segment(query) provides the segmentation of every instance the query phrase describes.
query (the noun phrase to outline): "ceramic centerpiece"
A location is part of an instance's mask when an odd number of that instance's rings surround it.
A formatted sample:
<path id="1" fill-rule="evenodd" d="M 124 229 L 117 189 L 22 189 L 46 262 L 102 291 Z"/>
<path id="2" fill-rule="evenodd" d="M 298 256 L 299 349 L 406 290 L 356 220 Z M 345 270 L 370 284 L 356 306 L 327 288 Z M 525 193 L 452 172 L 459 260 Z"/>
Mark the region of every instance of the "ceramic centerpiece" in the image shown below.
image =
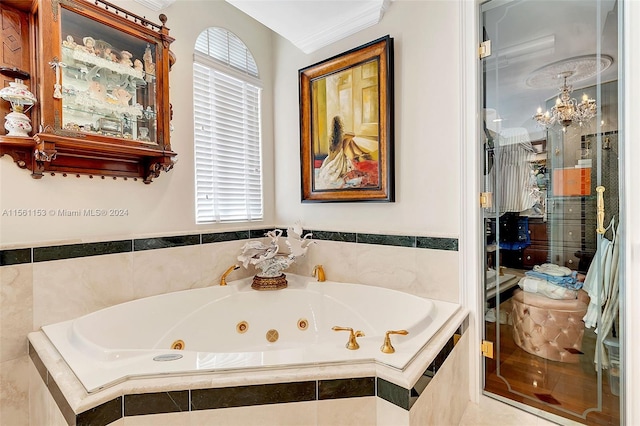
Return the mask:
<path id="1" fill-rule="evenodd" d="M 282 272 L 299 258 L 305 255 L 309 247 L 314 242 L 310 239 L 312 234 L 308 233 L 303 236 L 302 227 L 296 226 L 287 228 L 287 235 L 284 239 L 286 251 L 281 251 L 280 240 L 283 233 L 279 228 L 265 234 L 271 241 L 266 244 L 261 241 L 248 241 L 243 247 L 238 259 L 246 269 L 251 265 L 260 271 L 254 276 L 252 288 L 258 290 L 277 290 L 287 287 L 286 275 Z"/>

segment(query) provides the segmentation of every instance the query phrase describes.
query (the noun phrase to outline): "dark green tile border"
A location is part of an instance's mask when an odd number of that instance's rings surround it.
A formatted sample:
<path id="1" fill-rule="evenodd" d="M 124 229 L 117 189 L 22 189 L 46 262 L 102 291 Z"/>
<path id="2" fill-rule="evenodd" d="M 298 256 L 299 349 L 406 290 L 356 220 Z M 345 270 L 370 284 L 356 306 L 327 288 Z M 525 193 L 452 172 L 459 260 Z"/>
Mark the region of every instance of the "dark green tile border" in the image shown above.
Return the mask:
<path id="1" fill-rule="evenodd" d="M 133 240 L 133 250 L 138 251 L 158 249 L 194 245 L 199 245 L 201 240 L 201 235 L 186 235 L 184 236 L 177 236 L 153 238 L 137 239 Z"/>
<path id="2" fill-rule="evenodd" d="M 318 400 L 371 396 L 375 396 L 375 377 L 366 377 L 364 378 L 336 379 L 330 380 L 318 380 Z"/>
<path id="3" fill-rule="evenodd" d="M 406 410 L 410 410 L 410 390 L 378 377 L 377 380 L 377 396 L 397 406 Z"/>
<path id="4" fill-rule="evenodd" d="M 323 231 L 311 231 L 313 235 L 313 240 L 322 240 L 340 242 L 347 242 L 356 243 L 356 233 L 337 232 Z"/>
<path id="5" fill-rule="evenodd" d="M 458 251 L 458 239 L 452 238 L 425 237 L 417 237 L 416 246 L 418 248 L 445 250 Z"/>
<path id="6" fill-rule="evenodd" d="M 22 249 L 16 249 L 0 250 L 0 266 L 12 265 L 16 264 L 31 263 L 32 259 L 32 248 L 24 248 Z"/>
<path id="7" fill-rule="evenodd" d="M 287 229 L 277 228 L 267 228 L 263 229 L 255 229 L 249 230 L 249 238 L 260 238 L 265 237 L 265 234 L 275 229 L 281 229 L 285 234 L 286 230 Z"/>
<path id="8" fill-rule="evenodd" d="M 83 412 L 76 416 L 76 426 L 105 426 L 123 417 L 122 408 L 122 397 L 120 396 L 112 400 L 108 401 L 84 412 Z"/>
<path id="9" fill-rule="evenodd" d="M 312 401 L 316 400 L 316 381 L 306 381 L 304 382 L 282 383 L 258 385 L 241 386 L 229 388 L 218 388 L 194 390 L 191 391 L 191 410 L 201 410 L 271 404 L 308 401 Z"/>
<path id="10" fill-rule="evenodd" d="M 84 257 L 177 247 L 259 238 L 263 238 L 271 228 L 238 231 L 161 237 L 64 245 L 28 248 L 0 250 L 0 266 L 4 266 Z M 454 251 L 458 251 L 458 238 L 423 237 L 325 231 L 317 230 L 309 231 L 305 229 L 304 233 L 311 232 L 314 240 L 318 240 L 403 247 L 407 247 Z M 285 235 L 287 230 L 279 227 Z"/>
<path id="11" fill-rule="evenodd" d="M 103 255 L 130 252 L 132 251 L 132 240 L 123 240 L 121 241 L 115 241 L 67 245 L 43 247 L 37 247 L 33 249 L 33 262 L 37 262 L 57 260 Z"/>
<path id="12" fill-rule="evenodd" d="M 201 239 L 202 244 L 214 243 L 241 240 L 250 238 L 250 232 L 248 231 L 227 232 L 215 233 L 202 234 Z"/>
<path id="13" fill-rule="evenodd" d="M 124 416 L 129 416 L 180 412 L 185 412 L 189 411 L 189 390 L 183 390 L 181 391 L 175 391 L 128 395 L 124 395 Z"/>
<path id="14" fill-rule="evenodd" d="M 357 234 L 357 243 L 373 244 L 382 245 L 392 246 L 407 247 L 416 247 L 416 237 L 414 236 L 383 235 L 379 234 Z"/>

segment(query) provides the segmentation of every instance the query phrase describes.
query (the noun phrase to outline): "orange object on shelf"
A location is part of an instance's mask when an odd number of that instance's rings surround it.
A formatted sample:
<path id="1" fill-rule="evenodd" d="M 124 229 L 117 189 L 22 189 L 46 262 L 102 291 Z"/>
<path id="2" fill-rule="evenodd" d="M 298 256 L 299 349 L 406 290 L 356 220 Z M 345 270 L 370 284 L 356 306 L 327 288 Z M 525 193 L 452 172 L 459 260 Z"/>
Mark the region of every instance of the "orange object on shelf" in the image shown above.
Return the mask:
<path id="1" fill-rule="evenodd" d="M 591 167 L 585 167 L 583 168 L 569 168 L 555 169 L 553 172 L 553 194 L 557 196 L 582 196 L 591 194 Z"/>

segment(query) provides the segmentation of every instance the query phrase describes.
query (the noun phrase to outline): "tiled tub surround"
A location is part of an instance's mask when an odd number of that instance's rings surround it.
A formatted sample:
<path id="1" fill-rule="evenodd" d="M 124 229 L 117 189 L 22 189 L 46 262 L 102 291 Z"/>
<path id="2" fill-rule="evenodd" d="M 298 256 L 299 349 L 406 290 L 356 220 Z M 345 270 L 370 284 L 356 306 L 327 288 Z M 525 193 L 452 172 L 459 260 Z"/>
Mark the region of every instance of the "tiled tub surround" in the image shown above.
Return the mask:
<path id="1" fill-rule="evenodd" d="M 468 401 L 468 372 L 467 313 L 459 309 L 433 337 L 403 372 L 372 361 L 324 365 L 293 366 L 285 368 L 260 368 L 247 371 L 228 371 L 182 376 L 170 375 L 159 378 L 143 378 L 126 381 L 89 395 L 42 331 L 30 334 L 31 380 L 33 389 L 31 404 L 33 409 L 49 417 L 41 418 L 46 424 L 75 425 L 210 424 L 217 422 L 232 425 L 267 424 L 326 425 L 340 424 L 347 425 L 422 425 L 425 416 L 445 419 L 456 424 Z M 443 410 L 443 405 L 433 405 L 435 398 L 440 398 L 449 408 Z M 455 332 L 463 334 L 460 342 L 454 347 Z"/>
<path id="2" fill-rule="evenodd" d="M 192 236 L 171 236 L 44 247 L 3 247 L 0 251 L 0 378 L 0 409 L 2 424 L 29 425 L 27 333 L 44 325 L 75 318 L 106 307 L 148 296 L 216 284 L 224 271 L 233 263 L 246 239 L 262 237 L 266 229 L 215 233 Z M 329 280 L 362 283 L 395 289 L 420 296 L 457 303 L 459 299 L 458 273 L 459 259 L 456 238 L 391 236 L 323 231 L 312 231 L 318 243 L 312 246 L 306 257 L 287 272 L 309 275 L 314 264 L 323 264 Z M 230 280 L 250 276 L 253 272 L 241 269 L 232 273 Z"/>

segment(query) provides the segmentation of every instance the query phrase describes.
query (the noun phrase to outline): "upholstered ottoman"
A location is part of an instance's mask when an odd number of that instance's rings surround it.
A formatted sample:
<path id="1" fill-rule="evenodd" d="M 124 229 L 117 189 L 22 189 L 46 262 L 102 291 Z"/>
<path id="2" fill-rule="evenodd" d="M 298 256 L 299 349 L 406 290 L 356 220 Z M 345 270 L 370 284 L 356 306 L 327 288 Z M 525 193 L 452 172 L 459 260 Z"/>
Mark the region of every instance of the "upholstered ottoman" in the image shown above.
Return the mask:
<path id="1" fill-rule="evenodd" d="M 590 297 L 582 289 L 578 293 L 578 298 L 574 300 L 555 300 L 539 294 L 526 292 L 519 289 L 512 294 L 512 311 L 513 337 L 516 344 L 527 352 L 549 360 L 573 363 L 578 362 L 581 351 L 584 328 L 583 318 L 586 313 Z"/>

